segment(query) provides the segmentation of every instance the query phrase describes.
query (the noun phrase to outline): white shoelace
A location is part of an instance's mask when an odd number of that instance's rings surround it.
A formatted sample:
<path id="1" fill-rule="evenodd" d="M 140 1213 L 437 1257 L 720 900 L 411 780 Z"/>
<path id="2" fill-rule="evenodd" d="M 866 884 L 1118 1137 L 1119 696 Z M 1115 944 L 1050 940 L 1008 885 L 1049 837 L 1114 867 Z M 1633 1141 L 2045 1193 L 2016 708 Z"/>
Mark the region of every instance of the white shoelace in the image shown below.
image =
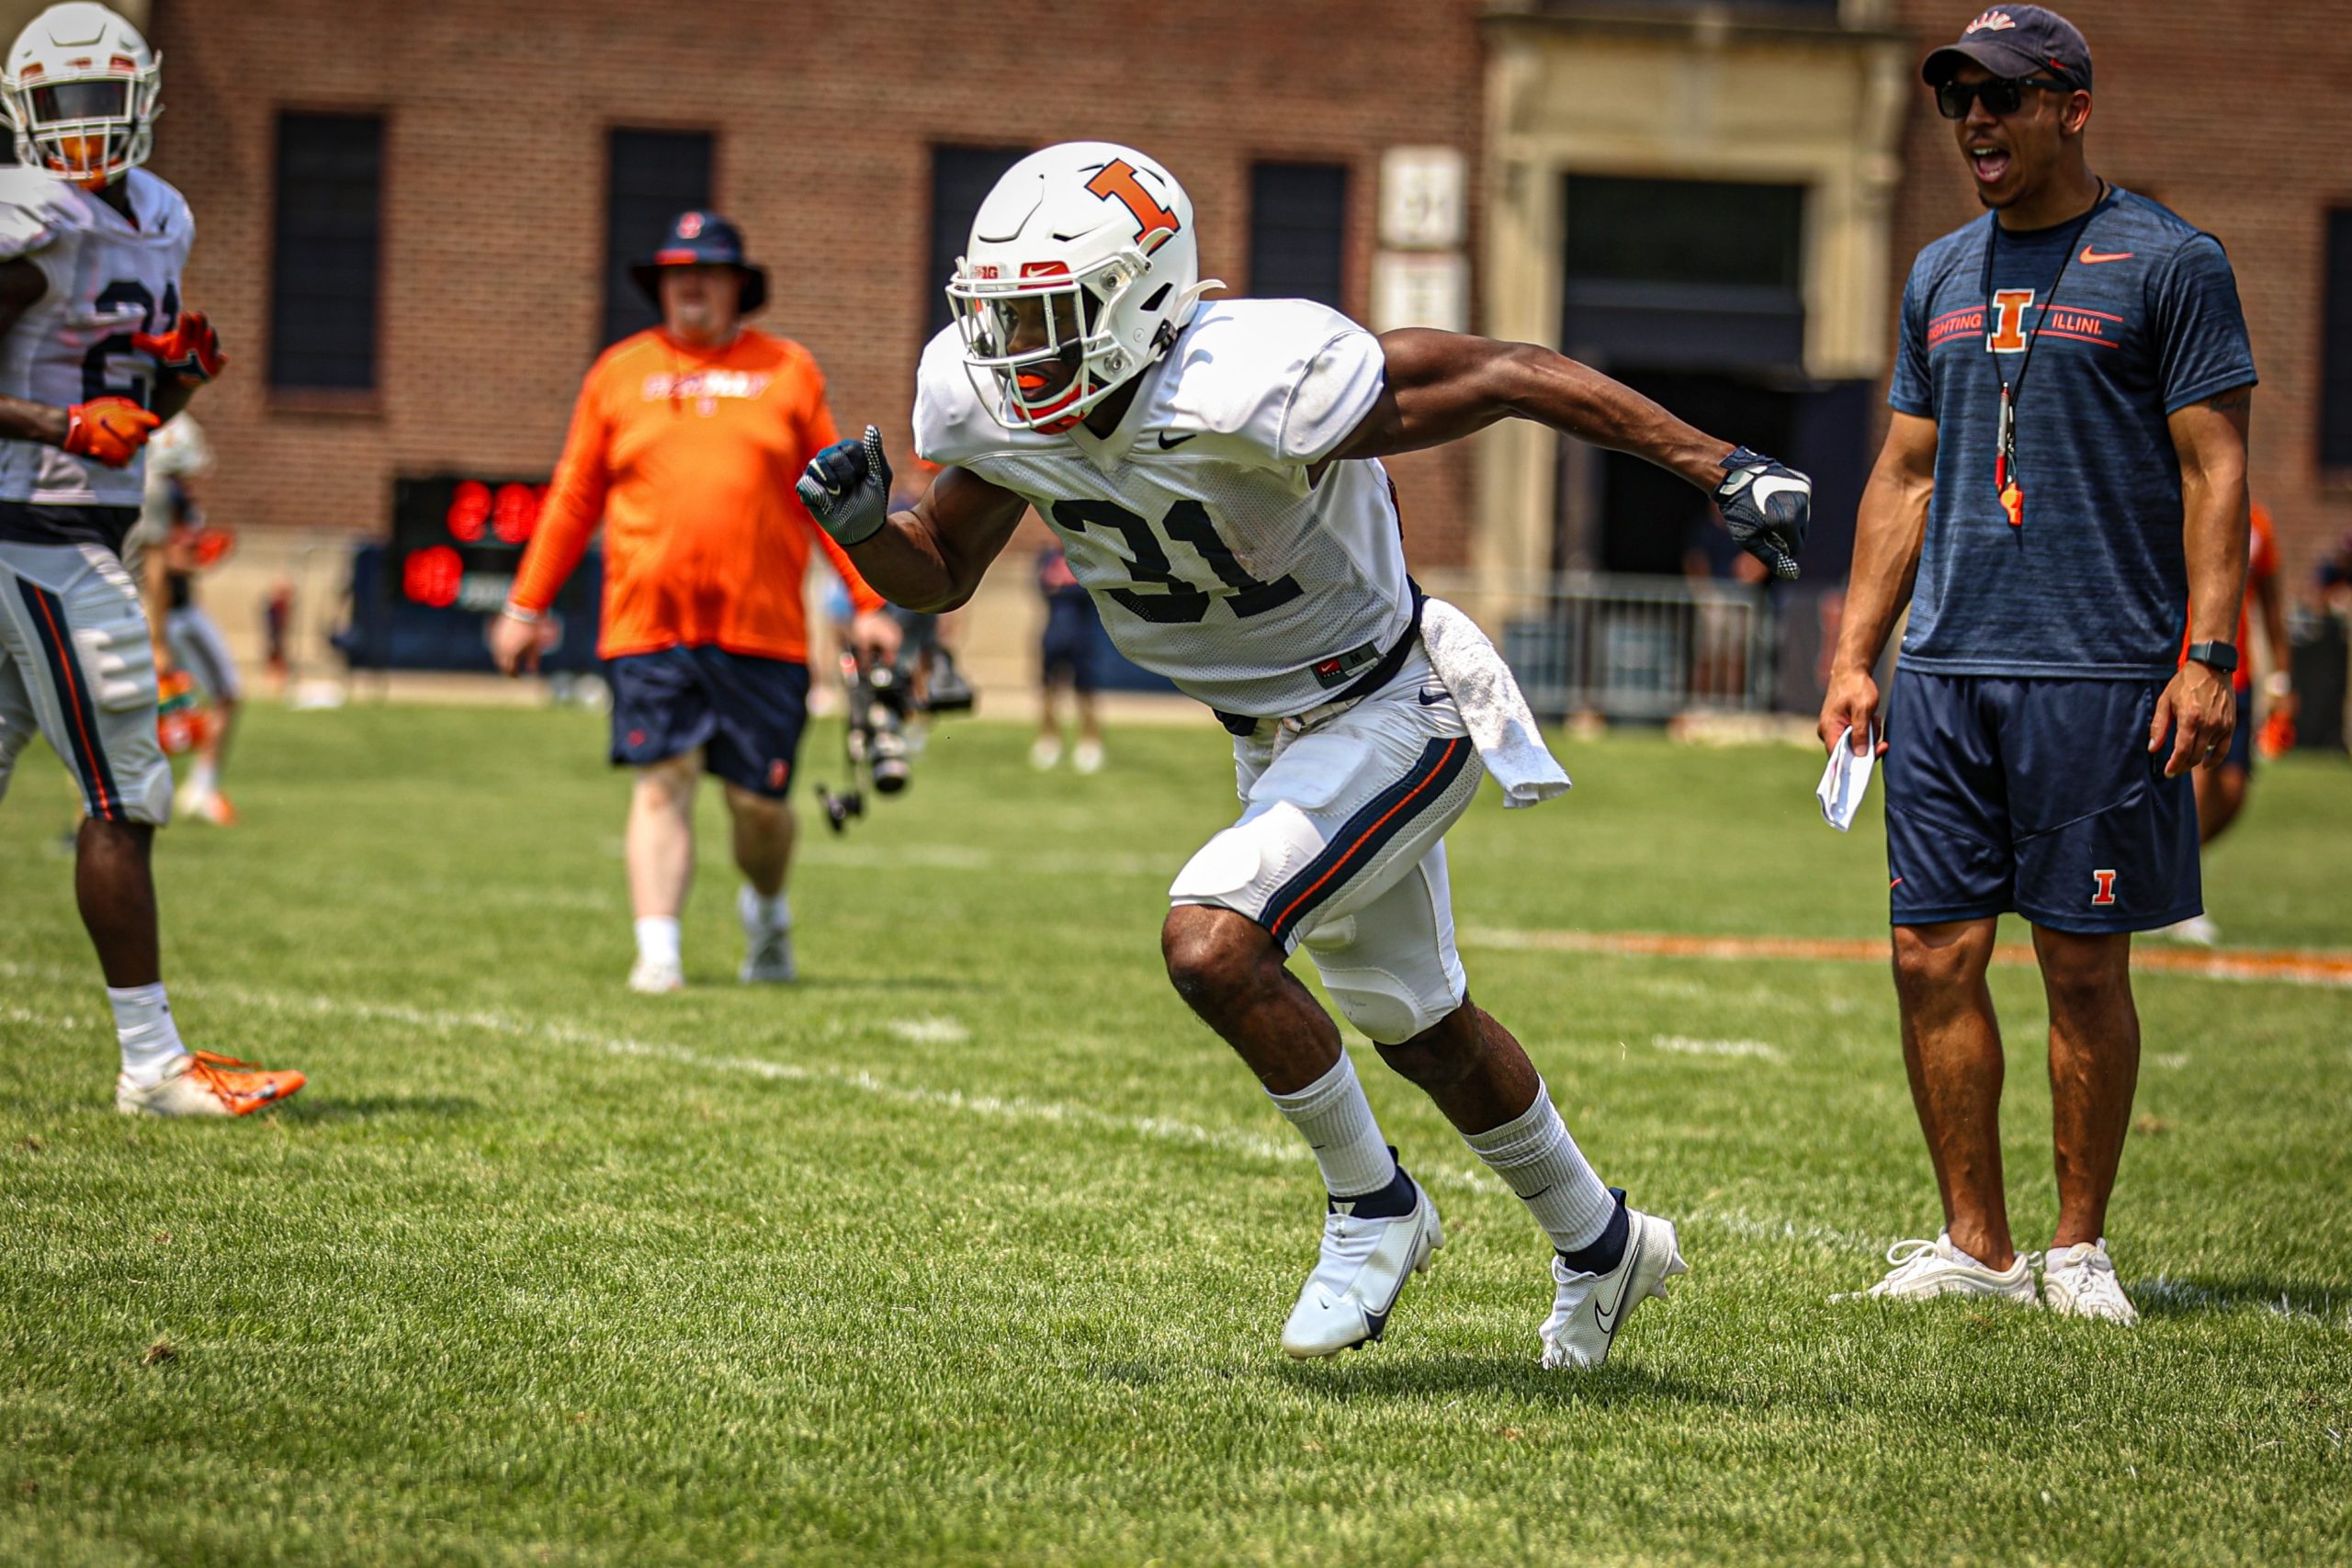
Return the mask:
<path id="1" fill-rule="evenodd" d="M 1889 1285 L 1907 1280 L 1946 1261 L 1940 1239 L 1914 1239 L 1897 1241 L 1887 1251 L 1886 1261 L 1894 1268 L 1882 1283 Z"/>
<path id="2" fill-rule="evenodd" d="M 2043 1256 L 2044 1274 L 2062 1273 L 2067 1276 L 2066 1285 L 2078 1303 L 2088 1303 L 2121 1314 L 2136 1314 L 2127 1295 L 2122 1290 L 2110 1257 L 2101 1248 L 2069 1247 Z"/>

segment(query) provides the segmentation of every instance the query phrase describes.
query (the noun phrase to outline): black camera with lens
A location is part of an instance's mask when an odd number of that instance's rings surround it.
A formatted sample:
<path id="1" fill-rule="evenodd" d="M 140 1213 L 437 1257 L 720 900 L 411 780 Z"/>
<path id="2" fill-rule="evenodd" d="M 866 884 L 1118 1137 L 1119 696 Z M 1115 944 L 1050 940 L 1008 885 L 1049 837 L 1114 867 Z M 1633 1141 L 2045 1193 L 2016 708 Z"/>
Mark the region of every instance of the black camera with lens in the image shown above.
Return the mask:
<path id="1" fill-rule="evenodd" d="M 868 782 L 878 795 L 902 793 L 911 780 L 910 758 L 922 749 L 922 719 L 930 713 L 969 711 L 977 702 L 971 686 L 935 638 L 904 649 L 895 662 L 871 661 L 845 649 L 838 660 L 846 700 L 845 754 L 850 772 L 848 787 L 838 796 L 820 784 L 816 787 L 831 829 L 841 832 L 849 819 L 865 814 L 864 784 Z"/>

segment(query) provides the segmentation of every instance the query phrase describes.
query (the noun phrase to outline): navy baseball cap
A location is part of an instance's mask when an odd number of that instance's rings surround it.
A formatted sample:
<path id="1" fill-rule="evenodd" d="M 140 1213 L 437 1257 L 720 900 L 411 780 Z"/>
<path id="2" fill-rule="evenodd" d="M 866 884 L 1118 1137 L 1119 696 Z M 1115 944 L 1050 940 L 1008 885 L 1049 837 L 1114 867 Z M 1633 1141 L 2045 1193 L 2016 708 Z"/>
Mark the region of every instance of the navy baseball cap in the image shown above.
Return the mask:
<path id="1" fill-rule="evenodd" d="M 2020 79 L 2048 73 L 2074 88 L 2087 91 L 2092 88 L 2092 62 L 2086 39 L 2072 24 L 2053 11 L 2033 5 L 2005 5 L 1984 10 L 1971 22 L 1957 43 L 1935 50 L 1922 65 L 1921 77 L 1929 86 L 1939 86 L 1967 62 L 1976 63 L 1998 77 Z"/>
<path id="2" fill-rule="evenodd" d="M 747 261 L 740 231 L 731 221 L 708 210 L 695 209 L 679 214 L 668 226 L 662 245 L 650 259 L 634 264 L 628 273 L 640 289 L 659 306 L 657 274 L 662 267 L 694 265 L 718 265 L 733 266 L 744 276 L 739 312 L 746 316 L 755 313 L 767 300 L 766 270 Z"/>

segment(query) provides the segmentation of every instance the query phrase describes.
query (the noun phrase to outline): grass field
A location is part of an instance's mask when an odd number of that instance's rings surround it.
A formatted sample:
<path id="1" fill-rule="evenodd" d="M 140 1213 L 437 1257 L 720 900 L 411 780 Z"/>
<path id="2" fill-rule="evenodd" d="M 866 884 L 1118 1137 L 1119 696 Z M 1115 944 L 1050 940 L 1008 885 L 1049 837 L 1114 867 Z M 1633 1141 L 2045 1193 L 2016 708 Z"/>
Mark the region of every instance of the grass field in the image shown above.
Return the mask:
<path id="1" fill-rule="evenodd" d="M 1541 1235 L 1425 1103 L 1357 1042 L 1374 1106 L 1444 1209 L 1450 1243 L 1374 1348 L 1329 1364 L 1289 1364 L 1274 1339 L 1319 1232 L 1315 1170 L 1246 1075 L 1166 987 L 1155 936 L 1170 873 L 1233 809 L 1216 728 L 1121 732 L 1101 776 L 1032 775 L 1016 726 L 969 721 L 938 735 L 910 794 L 838 840 L 810 832 L 794 886 L 804 982 L 788 991 L 744 990 L 717 803 L 709 798 L 683 997 L 633 998 L 617 843 L 622 799 L 589 715 L 366 708 L 254 716 L 237 768 L 243 829 L 174 829 L 158 850 L 175 1009 L 194 1042 L 311 1073 L 301 1099 L 249 1124 L 130 1123 L 110 1111 L 113 1036 L 55 840 L 70 804 L 52 758 L 28 756 L 0 821 L 0 1556 L 8 1563 L 1503 1562 L 1796 1561 L 2343 1562 L 2352 1540 L 2352 991 L 2161 974 L 2141 979 L 2148 1053 L 2112 1240 L 2146 1320 L 2136 1333 L 1952 1303 L 1894 1311 L 1825 1301 L 1873 1280 L 1889 1241 L 1935 1231 L 1935 1198 L 1904 1088 L 1883 965 L 1549 953 L 1529 933 L 1581 931 L 1879 939 L 1884 884 L 1875 814 L 1848 840 L 1822 828 L 1808 794 L 1819 762 L 1798 750 L 1700 750 L 1634 737 L 1569 748 L 1576 794 L 1538 812 L 1504 814 L 1491 789 L 1453 838 L 1456 896 L 1475 994 L 1522 1035 L 1603 1174 L 1679 1224 L 1693 1272 L 1589 1375 L 1540 1374 L 1534 1331 L 1550 1295 Z M 2246 820 L 2210 860 L 2209 901 L 2233 943 L 2352 949 L 2352 769 L 2301 763 L 2266 770 Z M 2041 1246 L 2053 1213 L 2037 982 L 2007 967 L 1993 979 L 2013 1045 L 2007 1144 L 2019 1241 Z M 837 730 L 818 730 L 803 774 L 839 783 Z"/>

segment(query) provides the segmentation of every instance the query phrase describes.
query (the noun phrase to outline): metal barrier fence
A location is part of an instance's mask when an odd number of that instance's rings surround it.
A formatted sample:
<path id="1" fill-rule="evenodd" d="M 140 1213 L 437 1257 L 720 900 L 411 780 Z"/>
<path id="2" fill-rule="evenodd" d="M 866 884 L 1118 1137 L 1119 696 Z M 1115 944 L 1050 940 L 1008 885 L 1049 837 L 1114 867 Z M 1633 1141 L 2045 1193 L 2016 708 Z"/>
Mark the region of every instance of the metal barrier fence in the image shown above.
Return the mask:
<path id="1" fill-rule="evenodd" d="M 1722 581 L 1597 573 L 1564 573 L 1542 582 L 1504 592 L 1474 578 L 1432 580 L 1428 587 L 1476 618 L 1494 638 L 1541 718 L 1590 713 L 1612 719 L 1661 720 L 1691 711 L 1757 712 L 1773 706 L 1777 640 L 1772 604 L 1766 588 Z"/>

